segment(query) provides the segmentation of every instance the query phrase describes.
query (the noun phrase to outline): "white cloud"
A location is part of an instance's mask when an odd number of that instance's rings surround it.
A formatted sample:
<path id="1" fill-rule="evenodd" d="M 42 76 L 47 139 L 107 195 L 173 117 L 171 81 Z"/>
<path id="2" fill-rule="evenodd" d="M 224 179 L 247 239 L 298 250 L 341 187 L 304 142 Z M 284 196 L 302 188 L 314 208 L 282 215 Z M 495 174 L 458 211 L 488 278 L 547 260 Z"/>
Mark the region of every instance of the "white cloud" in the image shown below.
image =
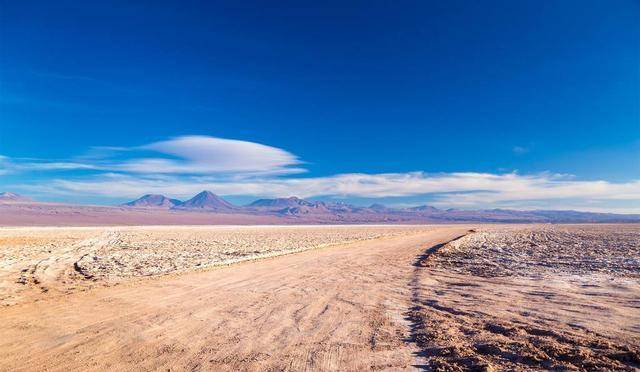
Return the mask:
<path id="1" fill-rule="evenodd" d="M 39 170 L 62 171 L 88 169 L 93 170 L 143 174 L 189 174 L 193 175 L 234 174 L 269 175 L 301 173 L 306 170 L 294 166 L 302 164 L 298 157 L 282 149 L 252 142 L 204 136 L 183 136 L 131 148 L 115 147 L 96 147 L 87 155 L 70 160 L 54 161 L 20 158 L 14 159 L 0 158 L 0 162 L 7 171 L 21 172 Z"/>
<path id="2" fill-rule="evenodd" d="M 302 163 L 295 155 L 281 149 L 253 142 L 218 138 L 205 136 L 183 136 L 168 140 L 153 143 L 139 147 L 139 149 L 148 150 L 176 158 L 138 158 L 129 160 L 118 166 L 121 170 L 139 173 L 170 173 L 193 174 L 228 173 L 288 173 L 302 171 L 291 167 Z"/>
<path id="3" fill-rule="evenodd" d="M 458 173 L 428 174 L 420 172 L 407 173 L 367 174 L 342 174 L 326 177 L 304 178 L 261 178 L 232 181 L 218 180 L 208 177 L 185 177 L 166 176 L 140 177 L 131 175 L 107 174 L 89 179 L 75 180 L 56 179 L 45 185 L 23 187 L 48 194 L 91 195 L 106 197 L 133 198 L 145 193 L 158 193 L 180 198 L 189 197 L 204 189 L 223 195 L 250 195 L 258 197 L 282 197 L 287 196 L 312 197 L 325 196 L 374 198 L 379 197 L 405 197 L 428 194 L 435 195 L 435 205 L 471 208 L 482 208 L 490 206 L 528 205 L 527 209 L 543 206 L 551 206 L 570 201 L 575 205 L 587 205 L 591 202 L 611 202 L 636 203 L 637 210 L 640 199 L 640 180 L 618 183 L 603 181 L 581 181 L 565 175 L 541 174 L 534 175 L 473 173 Z"/>
<path id="4" fill-rule="evenodd" d="M 54 171 L 90 169 L 95 170 L 101 169 L 96 165 L 67 161 L 40 161 L 32 159 L 11 159 L 7 157 L 0 156 L 0 174 L 6 174 L 23 172 L 44 171 Z"/>
<path id="5" fill-rule="evenodd" d="M 85 169 L 94 170 L 98 170 L 101 168 L 98 166 L 74 162 L 69 162 L 63 161 L 61 162 L 44 162 L 40 163 L 36 162 L 23 163 L 15 164 L 13 167 L 14 170 L 20 170 L 33 171 L 40 170 L 44 171 L 51 170 L 78 170 Z"/>

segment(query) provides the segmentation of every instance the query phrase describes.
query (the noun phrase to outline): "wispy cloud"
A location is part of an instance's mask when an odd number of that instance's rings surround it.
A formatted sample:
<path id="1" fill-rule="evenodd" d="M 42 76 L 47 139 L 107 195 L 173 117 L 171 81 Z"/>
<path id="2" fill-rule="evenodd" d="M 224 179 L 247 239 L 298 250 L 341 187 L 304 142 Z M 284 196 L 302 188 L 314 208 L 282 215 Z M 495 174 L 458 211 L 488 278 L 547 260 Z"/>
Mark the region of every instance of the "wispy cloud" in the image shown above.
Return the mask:
<path id="1" fill-rule="evenodd" d="M 9 173 L 7 165 L 9 161 L 8 157 L 1 155 L 0 156 L 0 175 L 3 175 Z"/>
<path id="2" fill-rule="evenodd" d="M 514 146 L 512 149 L 513 153 L 518 154 L 518 155 L 525 154 L 530 152 L 530 150 L 528 147 L 520 146 Z"/>
<path id="3" fill-rule="evenodd" d="M 101 82 L 94 78 L 88 76 L 78 75 L 70 75 L 57 73 L 53 72 L 35 71 L 31 71 L 32 75 L 42 78 L 50 79 L 69 80 L 74 80 L 92 82 Z"/>
<path id="4" fill-rule="evenodd" d="M 0 156 L 0 174 L 23 173 L 27 173 L 37 171 L 57 171 L 80 170 L 97 170 L 101 168 L 91 164 L 69 161 L 46 160 L 27 158 L 12 158 Z"/>

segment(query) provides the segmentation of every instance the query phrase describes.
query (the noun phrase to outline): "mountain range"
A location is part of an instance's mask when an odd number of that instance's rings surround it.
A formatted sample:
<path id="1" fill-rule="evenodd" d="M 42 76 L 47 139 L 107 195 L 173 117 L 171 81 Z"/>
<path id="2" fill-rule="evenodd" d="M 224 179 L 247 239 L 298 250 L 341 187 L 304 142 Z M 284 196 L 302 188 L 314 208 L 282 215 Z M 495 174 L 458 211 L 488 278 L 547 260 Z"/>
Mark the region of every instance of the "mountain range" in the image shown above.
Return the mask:
<path id="1" fill-rule="evenodd" d="M 467 221 L 482 222 L 640 222 L 640 215 L 630 215 L 606 213 L 583 212 L 567 210 L 535 210 L 529 211 L 502 209 L 465 210 L 449 209 L 444 210 L 428 205 L 424 205 L 406 208 L 392 208 L 378 203 L 365 207 L 339 202 L 312 201 L 296 197 L 265 199 L 259 199 L 247 205 L 236 206 L 210 191 L 203 191 L 185 202 L 160 195 L 146 195 L 136 200 L 124 204 L 122 206 L 140 208 L 157 208 L 186 211 L 202 211 L 226 213 L 237 213 L 297 217 L 314 217 L 314 219 L 329 222 L 339 220 L 354 222 L 434 221 L 449 222 L 463 222 Z"/>
<path id="2" fill-rule="evenodd" d="M 441 209 L 427 205 L 405 208 L 395 208 L 376 203 L 369 206 L 357 206 L 342 202 L 313 201 L 295 197 L 267 199 L 260 199 L 243 206 L 235 205 L 209 191 L 202 191 L 190 199 L 183 201 L 156 194 L 147 194 L 135 200 L 116 206 L 94 206 L 36 202 L 17 194 L 8 192 L 0 193 L 0 225 L 31 224 L 211 224 L 232 224 L 359 223 L 437 223 L 460 222 L 549 223 L 565 223 L 640 222 L 640 214 L 622 214 L 583 212 L 567 210 L 529 210 L 487 209 L 475 210 Z"/>

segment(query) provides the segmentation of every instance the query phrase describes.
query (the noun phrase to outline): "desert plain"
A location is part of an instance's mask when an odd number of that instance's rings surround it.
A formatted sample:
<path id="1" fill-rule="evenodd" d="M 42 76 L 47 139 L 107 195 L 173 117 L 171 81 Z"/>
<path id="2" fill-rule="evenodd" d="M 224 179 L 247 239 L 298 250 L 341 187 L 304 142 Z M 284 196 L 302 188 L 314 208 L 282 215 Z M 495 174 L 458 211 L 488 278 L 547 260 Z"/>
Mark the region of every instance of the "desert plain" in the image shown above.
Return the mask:
<path id="1" fill-rule="evenodd" d="M 0 227 L 0 370 L 22 371 L 117 370 L 444 370 L 637 370 L 640 366 L 640 224 L 528 225 L 455 224 L 451 225 L 198 226 L 25 227 Z"/>

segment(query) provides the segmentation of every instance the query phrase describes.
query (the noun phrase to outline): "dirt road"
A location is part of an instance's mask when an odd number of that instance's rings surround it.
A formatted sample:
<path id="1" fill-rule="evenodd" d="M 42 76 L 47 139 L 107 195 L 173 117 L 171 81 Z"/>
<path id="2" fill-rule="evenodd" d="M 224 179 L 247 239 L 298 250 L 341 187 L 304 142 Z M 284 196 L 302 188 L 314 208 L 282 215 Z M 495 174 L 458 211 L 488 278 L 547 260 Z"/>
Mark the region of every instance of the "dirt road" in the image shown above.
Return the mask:
<path id="1" fill-rule="evenodd" d="M 209 271 L 146 280 L 62 296 L 0 309 L 0 370 L 191 370 L 325 370 L 414 369 L 420 362 L 416 348 L 411 339 L 411 323 L 407 315 L 412 306 L 411 280 L 415 270 L 414 261 L 429 247 L 455 238 L 466 232 L 466 227 L 434 227 L 433 231 L 416 235 L 381 239 L 328 248 L 237 265 Z"/>

